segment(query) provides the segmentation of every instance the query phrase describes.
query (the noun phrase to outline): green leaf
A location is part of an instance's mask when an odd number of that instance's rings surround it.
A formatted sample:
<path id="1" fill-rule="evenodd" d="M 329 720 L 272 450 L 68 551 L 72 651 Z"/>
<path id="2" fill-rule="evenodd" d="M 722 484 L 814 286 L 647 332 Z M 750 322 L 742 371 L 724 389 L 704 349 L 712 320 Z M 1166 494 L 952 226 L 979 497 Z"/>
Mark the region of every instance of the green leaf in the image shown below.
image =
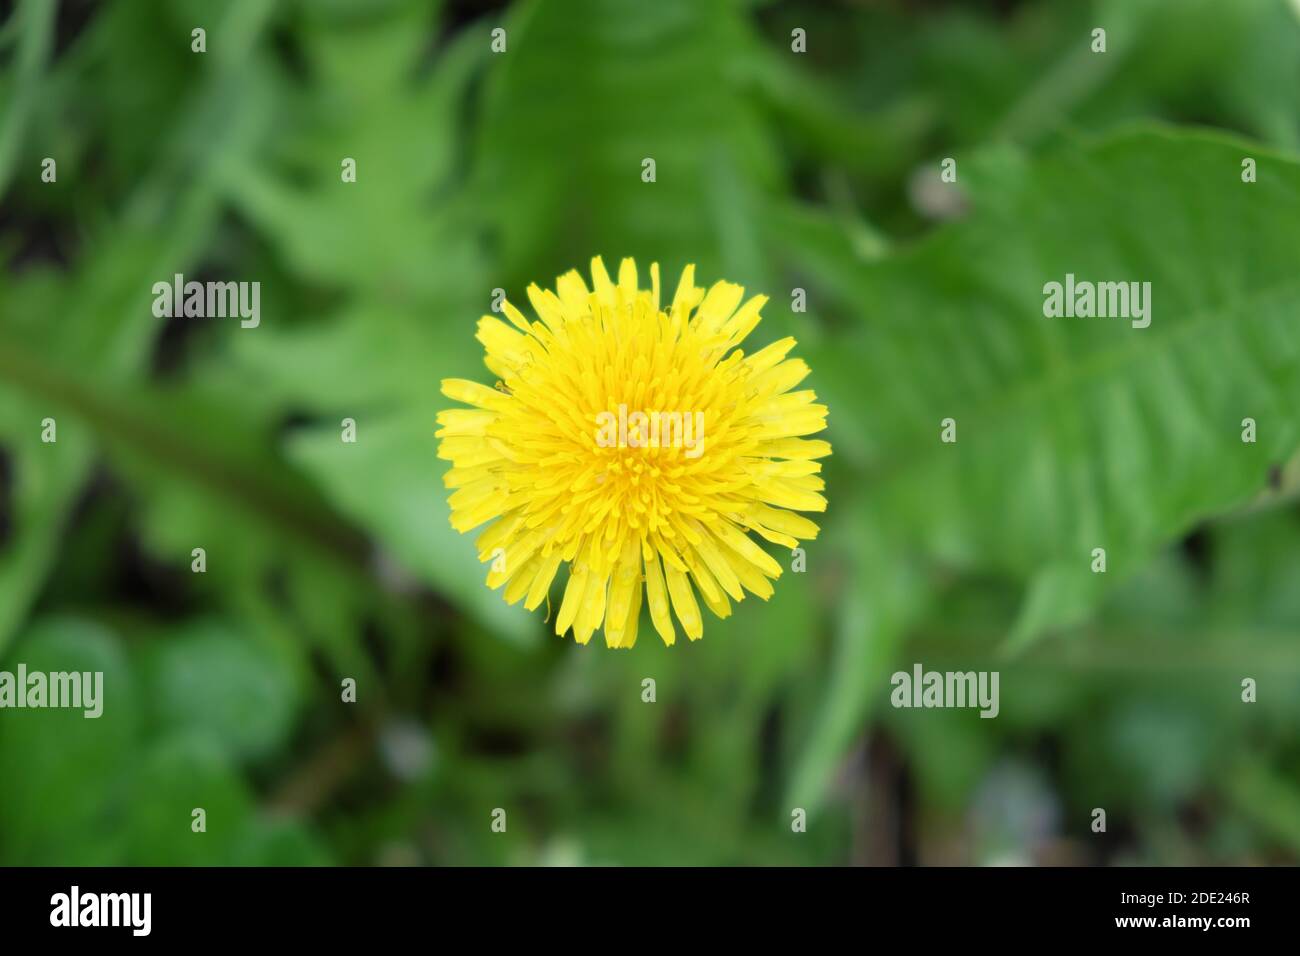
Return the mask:
<path id="1" fill-rule="evenodd" d="M 112 383 L 100 374 L 73 374 L 63 361 L 51 360 L 0 339 L 0 370 L 26 394 L 36 396 L 60 416 L 60 445 L 65 437 L 94 442 L 107 452 L 118 472 L 142 493 L 141 532 L 149 549 L 168 564 L 189 569 L 193 548 L 207 551 L 208 573 L 195 577 L 195 586 L 228 587 L 241 603 L 266 601 L 265 592 L 282 580 L 297 600 L 280 599 L 281 613 L 291 617 L 302 598 L 320 603 L 310 592 L 324 589 L 332 600 L 346 598 L 348 613 L 336 617 L 325 635 L 306 628 L 303 636 L 333 639 L 339 667 L 365 667 L 365 658 L 341 645 L 350 641 L 349 623 L 369 592 L 364 537 L 333 513 L 306 480 L 265 449 L 259 433 L 268 423 L 246 415 L 236 402 L 222 402 L 220 394 L 203 388 L 165 389 Z"/>
<path id="2" fill-rule="evenodd" d="M 520 606 L 507 606 L 498 592 L 486 588 L 487 567 L 478 560 L 473 535 L 460 535 L 452 529 L 445 494 L 439 474 L 444 464 L 437 459 L 432 416 L 407 415 L 364 418 L 358 423 L 357 444 L 342 443 L 338 429 L 330 428 L 301 433 L 292 440 L 288 451 L 296 462 L 316 474 L 326 492 L 332 495 L 340 507 L 374 529 L 406 570 L 439 585 L 441 592 L 463 606 L 496 633 L 517 641 L 537 637 L 540 623 Z"/>
<path id="3" fill-rule="evenodd" d="M 243 839 L 233 850 L 230 865 L 244 867 L 270 866 L 277 867 L 327 866 L 334 862 L 331 852 L 312 831 L 294 821 L 256 817 L 250 821 Z"/>
<path id="4" fill-rule="evenodd" d="M 171 632 L 155 649 L 149 666 L 153 719 L 160 726 L 176 732 L 192 732 L 217 742 L 235 759 L 264 757 L 279 748 L 289 735 L 296 702 L 290 673 L 267 649 L 237 635 L 232 628 L 215 621 L 199 622 Z"/>
<path id="5" fill-rule="evenodd" d="M 4 193 L 16 170 L 17 160 L 28 124 L 41 100 L 47 62 L 53 46 L 57 9 L 56 5 L 25 1 L 13 15 L 18 47 L 12 88 L 6 91 L 6 109 L 0 120 L 0 194 Z"/>
<path id="6" fill-rule="evenodd" d="M 83 709 L 5 709 L 0 712 L 0 844 L 0 860 L 9 865 L 41 865 L 56 861 L 65 865 L 101 865 L 118 862 L 121 848 L 114 826 L 114 809 L 122 799 L 121 774 L 137 758 L 139 721 L 135 681 L 116 635 L 95 624 L 71 618 L 47 619 L 33 626 L 0 661 L 0 668 L 14 674 L 21 662 L 29 672 L 102 672 L 102 715 L 88 719 Z"/>
<path id="7" fill-rule="evenodd" d="M 1225 775 L 1225 788 L 1230 803 L 1259 828 L 1295 853 L 1300 853 L 1300 799 L 1291 780 L 1264 763 L 1242 760 Z"/>
<path id="8" fill-rule="evenodd" d="M 101 221 L 75 223 L 92 239 L 69 273 L 35 267 L 16 277 L 0 274 L 0 452 L 13 457 L 18 492 L 11 541 L 0 543 L 0 650 L 22 622 L 54 559 L 63 519 L 88 476 L 98 438 L 93 428 L 69 429 L 67 420 L 59 422 L 61 450 L 55 456 L 51 445 L 33 447 L 42 419 L 69 410 L 61 398 L 44 387 L 46 366 L 91 370 L 95 379 L 112 384 L 130 379 L 144 367 L 160 324 L 152 313 L 150 288 L 158 279 L 184 270 L 208 244 L 219 214 L 214 172 L 233 163 L 267 130 L 267 117 L 258 107 L 242 111 L 236 118 L 226 115 L 232 103 L 260 103 L 247 89 L 254 77 L 244 60 L 270 8 L 255 0 L 243 0 L 229 7 L 221 24 L 232 40 L 214 59 L 220 66 L 199 83 L 189 105 L 169 128 L 148 127 L 147 135 L 157 166 L 148 176 L 133 168 L 129 180 L 134 191 L 108 230 Z M 24 11 L 24 84 L 35 75 L 44 4 L 28 4 Z M 6 179 L 10 137 L 21 137 L 24 125 L 21 102 L 0 133 L 0 185 Z M 119 43 L 99 47 L 92 65 L 131 63 Z M 126 29 L 132 42 L 150 31 Z M 211 131 L 219 127 L 224 133 L 214 148 Z M 114 21 L 106 17 L 97 27 L 112 31 Z M 114 7 L 113 13 L 131 18 L 128 8 Z M 133 137 L 110 137 L 113 144 Z"/>
<path id="9" fill-rule="evenodd" d="M 1085 589 L 1076 582 L 1063 589 L 1062 570 L 1089 575 L 1092 548 L 1106 548 L 1108 583 L 1138 569 L 1156 549 L 1206 518 L 1245 503 L 1266 485 L 1271 464 L 1287 460 L 1300 446 L 1293 410 L 1300 399 L 1300 288 L 1292 252 L 1300 242 L 1300 166 L 1247 144 L 1207 134 L 1133 131 L 1090 145 L 1064 145 L 1042 160 L 1009 169 L 1002 151 L 990 168 L 967 165 L 976 207 L 969 220 L 941 230 L 904 255 L 861 270 L 853 289 L 863 326 L 810 362 L 826 384 L 833 423 L 857 435 L 865 458 L 865 500 L 900 547 L 960 567 L 979 567 L 1027 580 L 1052 567 L 1052 590 L 1072 595 L 1070 618 L 1077 618 Z M 1151 282 L 1151 327 L 1135 329 L 1126 319 L 1044 318 L 1044 283 L 1064 281 L 1068 272 L 1082 280 Z M 1241 182 L 1241 159 L 1249 154 L 1261 164 L 1258 183 Z M 1242 421 L 1249 416 L 1258 422 L 1258 442 L 1242 443 Z M 941 442 L 941 421 L 957 421 L 957 442 Z"/>
<path id="10" fill-rule="evenodd" d="M 468 33 L 452 43 L 431 73 L 421 70 L 422 45 L 413 39 L 426 15 L 417 7 L 386 9 L 360 23 L 326 18 L 305 31 L 311 86 L 285 94 L 330 102 L 333 109 L 292 116 L 274 162 L 233 170 L 226 183 L 236 203 L 272 238 L 296 281 L 341 288 L 343 302 L 322 315 L 298 315 L 235 342 L 235 358 L 246 380 L 259 382 L 270 406 L 331 421 L 331 425 L 297 429 L 284 442 L 285 453 L 313 478 L 334 506 L 369 531 L 403 570 L 434 587 L 496 632 L 519 640 L 536 633 L 535 622 L 486 589 L 471 537 L 456 535 L 450 527 L 434 437 L 436 413 L 445 403 L 438 386 L 443 377 L 472 374 L 482 363 L 473 325 L 490 301 L 493 285 L 474 246 L 460 240 L 464 225 L 452 191 L 455 173 L 452 125 L 472 71 L 488 48 Z M 323 155 L 357 159 L 357 182 L 342 183 L 337 159 L 302 173 L 303 163 Z M 357 444 L 342 443 L 338 423 L 347 417 L 356 422 Z"/>
<path id="11" fill-rule="evenodd" d="M 499 245 L 505 274 L 521 282 L 545 281 L 600 254 L 613 262 L 634 255 L 644 266 L 660 260 L 670 290 L 684 262 L 697 262 L 705 278 L 734 263 L 735 245 L 726 242 L 726 214 L 753 201 L 777 182 L 775 153 L 735 65 L 755 41 L 734 4 L 668 0 L 656 2 L 578 0 L 564 4 L 529 2 L 518 5 L 507 22 L 508 51 L 489 58 L 474 193 Z M 725 168 L 725 191 L 733 198 L 719 206 L 718 164 Z M 643 182 L 643 160 L 655 160 L 655 182 Z M 732 281 L 753 282 L 758 276 L 733 274 Z"/>
<path id="12" fill-rule="evenodd" d="M 888 669 L 896 657 L 907 629 L 924 600 L 925 590 L 915 568 L 907 558 L 889 552 L 889 541 L 868 510 L 849 504 L 850 511 L 837 524 L 854 543 L 851 577 L 838 603 L 834 628 L 834 644 L 811 728 L 802 737 L 788 784 L 786 801 L 790 807 L 802 807 L 811 814 L 821 808 L 847 744 L 860 732 L 870 711 L 888 698 Z"/>
<path id="13" fill-rule="evenodd" d="M 204 735 L 180 733 L 166 738 L 149 749 L 131 775 L 128 797 L 131 812 L 128 822 L 129 859 L 132 865 L 164 866 L 231 865 L 253 822 L 252 794 L 219 744 Z M 194 832 L 194 810 L 204 810 L 206 832 Z"/>
<path id="14" fill-rule="evenodd" d="M 345 18 L 313 21 L 302 31 L 310 78 L 279 90 L 278 113 L 284 125 L 271 156 L 252 157 L 223 169 L 223 185 L 236 205 L 267 235 L 296 279 L 376 296 L 389 303 L 440 301 L 478 267 L 475 249 L 463 240 L 465 224 L 453 218 L 449 186 L 456 156 L 453 123 L 473 70 L 486 53 L 486 46 L 462 38 L 441 52 L 433 71 L 423 69 L 420 35 L 430 17 L 421 4 L 391 7 L 357 23 Z M 343 159 L 356 161 L 356 181 L 342 181 Z"/>

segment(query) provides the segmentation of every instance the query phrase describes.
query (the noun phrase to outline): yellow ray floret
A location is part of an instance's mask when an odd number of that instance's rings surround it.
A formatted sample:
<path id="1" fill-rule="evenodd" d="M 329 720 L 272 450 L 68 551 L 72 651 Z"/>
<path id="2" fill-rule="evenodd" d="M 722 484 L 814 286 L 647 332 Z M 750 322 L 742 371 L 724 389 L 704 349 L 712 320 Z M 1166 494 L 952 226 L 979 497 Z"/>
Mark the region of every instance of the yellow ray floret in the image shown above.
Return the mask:
<path id="1" fill-rule="evenodd" d="M 819 526 L 795 511 L 825 511 L 820 459 L 832 453 L 828 442 L 808 437 L 824 430 L 828 411 L 811 390 L 795 390 L 810 372 L 803 360 L 786 358 L 796 341 L 786 337 L 747 356 L 739 346 L 760 321 L 763 295 L 742 302 L 743 288 L 721 281 L 706 291 L 694 285 L 694 266 L 686 267 L 670 304 L 661 308 L 658 265 L 650 266 L 651 289 L 640 289 L 634 261 L 624 258 L 614 279 L 598 257 L 591 262 L 591 288 L 575 269 L 557 279 L 556 290 L 527 289 L 536 321 L 506 302 L 504 319 L 484 315 L 477 325 L 487 367 L 498 379 L 494 387 L 458 378 L 441 382 L 444 395 L 467 406 L 438 413 L 439 457 L 453 464 L 446 474 L 453 528 L 463 533 L 487 524 L 477 541 L 479 559 L 492 565 L 486 583 L 532 611 L 544 601 L 561 567 L 567 565 L 567 580 L 555 619 L 555 631 L 585 644 L 602 627 L 609 647 L 633 646 L 644 600 L 652 625 L 667 645 L 675 641 L 674 617 L 691 640 L 702 636 L 703 621 L 696 595 L 711 612 L 725 619 L 747 591 L 767 600 L 783 568 L 750 534 L 788 549 L 817 536 Z"/>

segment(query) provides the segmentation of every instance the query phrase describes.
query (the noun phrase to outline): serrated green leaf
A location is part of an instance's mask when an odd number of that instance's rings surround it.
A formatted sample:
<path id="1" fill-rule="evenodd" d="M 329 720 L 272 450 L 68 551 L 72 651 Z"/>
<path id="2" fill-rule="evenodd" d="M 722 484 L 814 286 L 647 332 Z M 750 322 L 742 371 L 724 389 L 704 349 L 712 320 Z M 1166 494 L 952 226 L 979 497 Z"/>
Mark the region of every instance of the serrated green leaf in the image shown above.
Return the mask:
<path id="1" fill-rule="evenodd" d="M 1286 460 L 1300 447 L 1300 430 L 1292 413 L 1300 397 L 1300 289 L 1291 252 L 1300 241 L 1300 166 L 1250 145 L 1210 135 L 1144 130 L 1089 145 L 1066 145 L 1013 179 L 995 174 L 984 192 L 974 171 L 976 208 L 968 221 L 942 230 L 904 255 L 862 270 L 853 303 L 865 320 L 857 333 L 813 361 L 840 423 L 860 432 L 867 457 L 867 501 L 904 547 L 959 566 L 979 566 L 1027 579 L 1045 566 L 1089 569 L 1093 548 L 1107 549 L 1109 581 L 1122 577 L 1158 547 L 1203 519 L 1240 505 L 1266 486 L 1271 464 Z M 1088 281 L 1146 281 L 1152 288 L 1151 327 L 1136 328 L 1126 319 L 1045 318 L 1044 285 L 1069 273 Z M 1259 183 L 1241 182 L 1241 159 L 1248 154 L 1259 158 Z M 1258 442 L 1242 443 L 1242 418 L 1259 422 Z M 957 442 L 941 442 L 941 423 L 948 417 L 957 422 Z"/>

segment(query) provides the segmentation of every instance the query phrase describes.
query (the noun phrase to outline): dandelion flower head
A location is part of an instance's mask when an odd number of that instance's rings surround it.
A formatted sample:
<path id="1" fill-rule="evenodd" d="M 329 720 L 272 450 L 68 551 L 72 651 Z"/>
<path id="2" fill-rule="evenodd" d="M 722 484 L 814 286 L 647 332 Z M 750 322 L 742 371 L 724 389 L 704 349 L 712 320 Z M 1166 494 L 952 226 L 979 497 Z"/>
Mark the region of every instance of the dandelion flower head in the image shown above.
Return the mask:
<path id="1" fill-rule="evenodd" d="M 492 565 L 486 583 L 531 610 L 542 604 L 563 564 L 568 574 L 553 627 L 584 644 L 602 627 L 608 647 L 633 646 L 644 601 L 656 632 L 671 646 L 678 624 L 691 640 L 704 633 L 699 601 L 721 619 L 749 592 L 767 600 L 783 567 L 756 539 L 789 549 L 817 536 L 819 526 L 799 512 L 825 511 L 820 459 L 832 453 L 828 442 L 810 437 L 824 430 L 828 412 L 811 390 L 795 390 L 811 371 L 803 360 L 788 357 L 796 341 L 786 337 L 747 355 L 741 345 L 759 323 L 766 296 L 744 299 L 742 287 L 722 280 L 706 290 L 695 285 L 694 266 L 686 266 L 670 304 L 661 304 L 658 265 L 650 266 L 650 289 L 641 289 L 634 260 L 624 258 L 614 280 L 598 257 L 591 262 L 591 288 L 576 270 L 559 277 L 554 291 L 528 287 L 534 320 L 506 301 L 502 318 L 485 314 L 476 332 L 495 386 L 457 378 L 442 381 L 444 395 L 467 406 L 438 413 L 439 457 L 452 463 L 443 480 L 450 491 L 451 525 L 462 534 L 484 526 L 476 541 L 479 560 Z"/>

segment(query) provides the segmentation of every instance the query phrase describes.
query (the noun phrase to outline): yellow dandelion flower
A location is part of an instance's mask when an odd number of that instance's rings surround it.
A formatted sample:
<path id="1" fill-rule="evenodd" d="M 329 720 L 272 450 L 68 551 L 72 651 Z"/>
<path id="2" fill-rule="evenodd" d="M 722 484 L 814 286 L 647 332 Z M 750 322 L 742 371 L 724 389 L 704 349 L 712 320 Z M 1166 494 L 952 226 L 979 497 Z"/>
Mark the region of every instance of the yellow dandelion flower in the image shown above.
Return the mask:
<path id="1" fill-rule="evenodd" d="M 584 644 L 602 624 L 608 647 L 632 647 L 644 598 L 654 627 L 668 645 L 675 641 L 674 615 L 690 639 L 701 638 L 703 627 L 696 591 L 713 614 L 725 619 L 747 590 L 766 600 L 783 568 L 748 532 L 788 549 L 817 536 L 819 526 L 795 511 L 825 511 L 820 459 L 832 453 L 828 442 L 804 437 L 824 430 L 828 411 L 811 390 L 793 390 L 810 372 L 803 360 L 786 358 L 796 341 L 787 337 L 746 356 L 738 346 L 759 323 L 764 295 L 742 302 L 743 288 L 719 281 L 706 292 L 694 285 L 694 266 L 686 267 L 669 308 L 661 309 L 658 265 L 650 266 L 651 289 L 639 289 L 635 262 L 623 259 L 615 283 L 598 257 L 591 262 L 591 290 L 576 270 L 559 277 L 555 293 L 530 285 L 527 294 L 540 321 L 531 321 L 509 302 L 502 306 L 508 323 L 490 315 L 480 318 L 477 337 L 486 350 L 485 365 L 500 380 L 492 387 L 459 378 L 442 381 L 442 394 L 472 407 L 439 412 L 439 457 L 453 463 L 446 476 L 453 528 L 463 533 L 488 523 L 477 542 L 479 560 L 493 564 L 486 583 L 532 611 L 542 602 L 563 563 L 569 575 L 554 627 Z"/>

